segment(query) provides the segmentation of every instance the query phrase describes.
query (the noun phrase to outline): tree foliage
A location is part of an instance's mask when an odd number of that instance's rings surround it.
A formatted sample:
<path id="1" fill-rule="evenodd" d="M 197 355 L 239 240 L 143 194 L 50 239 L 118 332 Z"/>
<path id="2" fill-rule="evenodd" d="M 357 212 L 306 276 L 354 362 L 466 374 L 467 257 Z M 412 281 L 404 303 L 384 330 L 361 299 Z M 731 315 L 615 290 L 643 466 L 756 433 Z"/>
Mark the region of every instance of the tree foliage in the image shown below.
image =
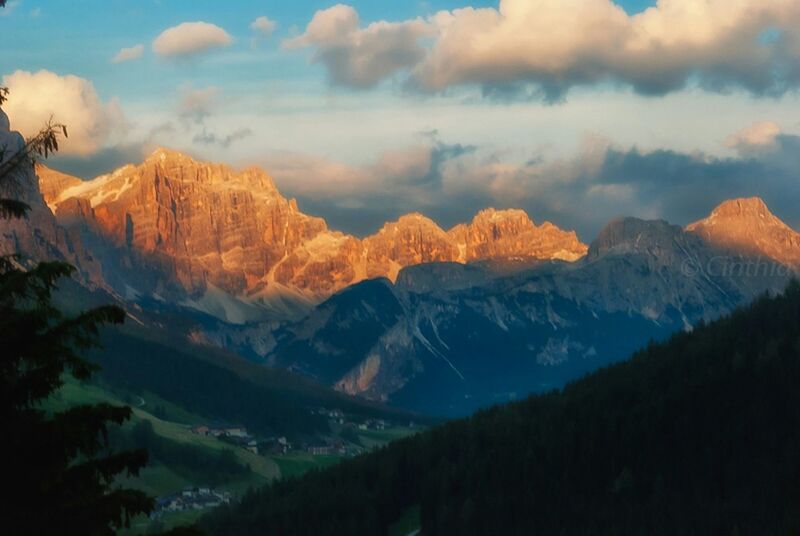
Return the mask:
<path id="1" fill-rule="evenodd" d="M 107 453 L 108 425 L 122 423 L 130 417 L 131 409 L 104 404 L 80 406 L 50 415 L 40 405 L 62 385 L 62 375 L 69 373 L 79 379 L 88 379 L 97 368 L 79 355 L 96 345 L 99 326 L 105 323 L 121 323 L 125 313 L 117 307 L 100 307 L 71 318 L 64 317 L 50 302 L 57 279 L 71 275 L 73 269 L 64 263 L 41 263 L 27 271 L 8 267 L 0 276 L 0 338 L 3 342 L 3 358 L 0 365 L 0 419 L 8 431 L 3 444 L 3 472 L 14 490 L 2 503 L 4 526 L 16 534 L 45 534 L 56 524 L 82 534 L 111 534 L 113 528 L 125 526 L 133 515 L 149 512 L 153 501 L 140 492 L 124 489 L 115 485 L 117 474 L 136 474 L 147 462 L 146 451 Z"/>
<path id="2" fill-rule="evenodd" d="M 61 386 L 63 375 L 70 374 L 81 380 L 88 379 L 98 368 L 81 355 L 98 344 L 100 326 L 109 323 L 122 323 L 125 311 L 113 306 L 96 308 L 73 317 L 65 317 L 52 303 L 52 295 L 59 279 L 71 276 L 75 268 L 61 262 L 42 262 L 28 270 L 21 269 L 8 257 L 0 257 L 0 264 L 0 406 L 0 421 L 6 428 L 0 454 L 0 463 L 7 491 L 0 507 L 3 532 L 10 534 L 42 534 L 57 533 L 94 535 L 113 534 L 115 529 L 128 525 L 131 516 L 151 511 L 154 502 L 143 493 L 115 485 L 120 474 L 135 475 L 148 462 L 145 450 L 115 453 L 108 451 L 109 425 L 120 425 L 130 417 L 131 409 L 103 404 L 78 406 L 62 412 L 51 413 L 43 409 L 43 402 Z M 58 134 L 67 135 L 65 126 L 50 121 L 41 132 L 12 155 L 0 154 L 0 186 L 4 192 L 11 191 L 19 171 L 28 170 L 36 156 L 47 156 L 58 149 Z M 12 198 L 0 199 L 0 218 L 23 217 L 30 207 Z M 8 91 L 0 91 L 3 101 Z"/>

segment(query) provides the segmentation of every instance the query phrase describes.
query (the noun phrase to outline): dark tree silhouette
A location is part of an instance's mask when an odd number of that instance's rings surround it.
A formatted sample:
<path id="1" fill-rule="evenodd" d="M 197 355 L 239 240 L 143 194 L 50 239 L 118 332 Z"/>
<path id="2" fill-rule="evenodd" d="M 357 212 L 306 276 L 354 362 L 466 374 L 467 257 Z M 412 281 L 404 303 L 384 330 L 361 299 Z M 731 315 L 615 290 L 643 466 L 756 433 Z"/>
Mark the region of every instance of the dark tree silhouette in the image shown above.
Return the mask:
<path id="1" fill-rule="evenodd" d="M 107 323 L 122 323 L 125 311 L 115 306 L 97 308 L 74 317 L 65 317 L 52 303 L 51 298 L 59 279 L 70 276 L 75 268 L 62 262 L 42 262 L 28 270 L 22 269 L 9 257 L 0 257 L 0 420 L 6 430 L 0 449 L 0 467 L 8 490 L 0 504 L 3 532 L 10 534 L 38 534 L 59 533 L 96 535 L 113 534 L 116 528 L 127 526 L 132 516 L 151 511 L 154 502 L 142 492 L 126 489 L 115 483 L 120 474 L 136 475 L 147 462 L 146 451 L 111 453 L 108 448 L 108 427 L 130 419 L 131 409 L 103 404 L 78 406 L 63 412 L 48 412 L 43 404 L 63 384 L 62 377 L 68 373 L 81 380 L 88 379 L 98 368 L 81 357 L 81 353 L 97 345 L 100 326 Z M 32 157 L 45 157 L 58 149 L 58 134 L 67 135 L 66 127 L 50 121 L 40 133 L 11 155 L 0 151 L 0 192 L 9 192 L 32 164 Z M 23 218 L 30 207 L 9 197 L 0 200 L 0 218 Z M 0 90 L 0 99 L 5 100 L 8 90 Z"/>

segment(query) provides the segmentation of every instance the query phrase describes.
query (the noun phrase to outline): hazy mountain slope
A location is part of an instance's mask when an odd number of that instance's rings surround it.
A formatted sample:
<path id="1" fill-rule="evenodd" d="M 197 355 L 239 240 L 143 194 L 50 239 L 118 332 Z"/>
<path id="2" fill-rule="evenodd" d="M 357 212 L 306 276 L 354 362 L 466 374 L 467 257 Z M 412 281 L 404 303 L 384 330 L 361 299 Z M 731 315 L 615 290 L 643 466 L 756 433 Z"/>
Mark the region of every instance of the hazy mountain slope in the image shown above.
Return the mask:
<path id="1" fill-rule="evenodd" d="M 800 531 L 800 397 L 796 386 L 800 378 L 800 286 L 794 284 L 783 297 L 760 300 L 748 309 L 638 353 L 630 360 L 599 371 L 556 392 L 488 411 L 391 445 L 386 449 L 295 481 L 277 483 L 249 495 L 239 504 L 221 511 L 202 524 L 212 534 L 380 534 L 405 515 L 418 509 L 421 534 L 793 534 Z"/>

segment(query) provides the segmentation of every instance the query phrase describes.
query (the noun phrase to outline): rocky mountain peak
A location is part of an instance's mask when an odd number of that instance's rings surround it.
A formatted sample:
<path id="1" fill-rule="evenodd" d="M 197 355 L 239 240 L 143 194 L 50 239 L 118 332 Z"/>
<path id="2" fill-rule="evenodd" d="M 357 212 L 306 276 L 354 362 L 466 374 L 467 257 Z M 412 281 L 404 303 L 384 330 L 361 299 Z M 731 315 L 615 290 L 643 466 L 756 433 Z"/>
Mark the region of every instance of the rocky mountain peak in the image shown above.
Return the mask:
<path id="1" fill-rule="evenodd" d="M 432 262 L 446 262 L 457 258 L 459 253 L 457 248 L 443 229 L 431 219 L 419 213 L 411 213 L 401 217 L 396 221 L 385 224 L 378 233 L 363 240 L 367 265 L 367 277 L 387 277 L 395 282 L 399 272 L 403 267 Z"/>
<path id="2" fill-rule="evenodd" d="M 199 164 L 193 158 L 181 152 L 164 147 L 157 147 L 150 155 L 146 157 L 143 163 L 146 164 L 160 164 L 189 163 Z"/>
<path id="3" fill-rule="evenodd" d="M 678 226 L 672 225 L 663 220 L 644 220 L 630 217 L 614 219 L 602 229 L 598 236 L 589 247 L 588 258 L 594 259 L 610 253 L 653 252 L 674 249 L 676 241 L 680 239 L 684 231 Z"/>
<path id="4" fill-rule="evenodd" d="M 39 184 L 41 193 L 46 203 L 50 204 L 58 198 L 62 192 L 69 188 L 80 185 L 83 181 L 76 177 L 52 169 L 41 163 L 37 163 L 35 169 L 36 174 L 39 179 Z"/>
<path id="5" fill-rule="evenodd" d="M 574 232 L 566 232 L 549 223 L 537 226 L 524 210 L 516 209 L 499 210 L 491 208 L 480 211 L 469 224 L 459 225 L 450 230 L 448 234 L 458 244 L 461 262 L 498 258 L 520 258 L 576 260 L 586 254 L 587 249 Z"/>
<path id="6" fill-rule="evenodd" d="M 757 197 L 727 200 L 723 202 L 714 209 L 708 217 L 687 227 L 689 229 L 700 226 L 714 226 L 718 225 L 731 226 L 748 224 L 763 227 L 764 225 L 784 227 L 786 225 L 774 215 L 763 200 Z"/>
<path id="7" fill-rule="evenodd" d="M 406 228 L 415 229 L 426 229 L 435 232 L 444 232 L 438 224 L 426 216 L 418 212 L 413 212 L 400 216 L 396 221 L 385 223 L 380 232 L 393 231 Z"/>
<path id="8" fill-rule="evenodd" d="M 510 209 L 498 210 L 491 207 L 478 212 L 472 221 L 472 226 L 491 225 L 497 225 L 510 222 L 515 222 L 522 225 L 531 226 L 535 225 L 533 221 L 524 210 L 518 209 Z"/>
<path id="9" fill-rule="evenodd" d="M 733 250 L 739 253 L 764 256 L 789 266 L 800 268 L 800 234 L 774 215 L 762 199 L 755 197 L 725 201 L 714 209 L 709 217 L 686 226 L 687 231 L 695 233 L 709 243 L 717 247 Z"/>

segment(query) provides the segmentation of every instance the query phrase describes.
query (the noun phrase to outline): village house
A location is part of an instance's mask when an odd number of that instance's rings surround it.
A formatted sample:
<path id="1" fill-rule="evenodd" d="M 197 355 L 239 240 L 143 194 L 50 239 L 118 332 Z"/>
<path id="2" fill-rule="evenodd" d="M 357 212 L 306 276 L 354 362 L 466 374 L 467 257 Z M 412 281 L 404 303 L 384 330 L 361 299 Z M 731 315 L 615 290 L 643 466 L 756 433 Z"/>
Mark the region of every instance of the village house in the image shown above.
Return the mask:
<path id="1" fill-rule="evenodd" d="M 310 445 L 307 449 L 308 453 L 315 456 L 324 456 L 331 455 L 333 448 L 326 444 L 316 444 Z"/>

